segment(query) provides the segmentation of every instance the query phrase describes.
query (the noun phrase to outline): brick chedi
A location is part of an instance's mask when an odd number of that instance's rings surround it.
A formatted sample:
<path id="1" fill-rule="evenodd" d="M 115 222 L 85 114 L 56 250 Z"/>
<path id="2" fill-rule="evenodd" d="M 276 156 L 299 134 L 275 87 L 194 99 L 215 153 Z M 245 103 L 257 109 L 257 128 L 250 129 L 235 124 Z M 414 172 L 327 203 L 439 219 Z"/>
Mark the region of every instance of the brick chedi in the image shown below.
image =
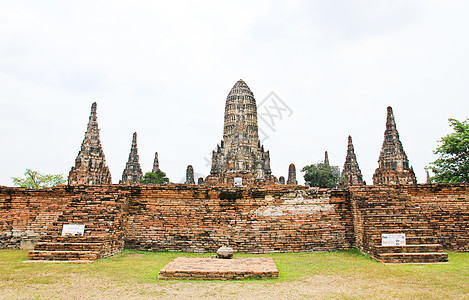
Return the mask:
<path id="1" fill-rule="evenodd" d="M 357 161 L 351 136 L 348 136 L 348 142 L 347 153 L 343 169 L 341 176 L 342 176 L 342 186 L 364 185 L 363 178 Z"/>
<path id="2" fill-rule="evenodd" d="M 119 184 L 138 184 L 140 180 L 143 176 L 143 173 L 139 162 L 139 158 L 137 146 L 137 134 L 136 131 L 133 135 L 132 143 L 128 161 L 125 168 L 123 172 L 122 179 Z"/>
<path id="3" fill-rule="evenodd" d="M 373 176 L 373 185 L 386 184 L 416 184 L 416 178 L 412 168 L 409 167 L 409 162 L 406 153 L 405 153 L 397 130 L 392 108 L 388 106 L 387 111 L 387 118 L 386 127 L 382 149 L 378 160 L 379 166 L 376 170 Z"/>
<path id="4" fill-rule="evenodd" d="M 159 171 L 159 163 L 158 156 L 158 152 L 155 152 L 155 156 L 153 165 L 152 172 L 153 173 L 157 172 L 158 169 Z"/>
<path id="5" fill-rule="evenodd" d="M 289 166 L 288 177 L 287 181 L 287 185 L 297 185 L 298 183 L 296 179 L 296 168 L 294 164 L 292 162 Z"/>
<path id="6" fill-rule="evenodd" d="M 71 170 L 69 174 L 68 181 L 68 185 L 92 185 L 111 184 L 112 182 L 111 175 L 108 166 L 106 165 L 105 156 L 100 141 L 96 110 L 97 106 L 96 102 L 93 102 L 87 130 L 78 155 L 75 161 L 75 165 Z"/>
<path id="7" fill-rule="evenodd" d="M 192 165 L 188 165 L 187 169 L 186 170 L 186 179 L 185 184 L 195 184 L 194 174 L 194 170 Z"/>
<path id="8" fill-rule="evenodd" d="M 275 182 L 275 178 L 271 175 L 269 151 L 265 151 L 259 140 L 257 110 L 256 102 L 253 94 L 245 82 L 240 79 L 232 88 L 227 97 L 225 105 L 224 126 L 224 132 L 221 144 L 217 146 L 217 150 L 213 151 L 211 172 L 205 183 L 210 185 L 219 184 L 233 184 L 234 177 L 242 177 L 244 185 L 248 184 L 259 183 L 271 184 Z"/>

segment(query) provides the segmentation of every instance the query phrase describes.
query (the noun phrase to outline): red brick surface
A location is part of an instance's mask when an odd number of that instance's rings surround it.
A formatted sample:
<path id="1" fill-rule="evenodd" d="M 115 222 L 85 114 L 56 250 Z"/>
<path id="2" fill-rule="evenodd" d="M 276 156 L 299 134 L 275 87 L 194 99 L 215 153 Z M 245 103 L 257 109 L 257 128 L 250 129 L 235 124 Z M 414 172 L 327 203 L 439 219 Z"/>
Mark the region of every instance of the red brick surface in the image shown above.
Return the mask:
<path id="1" fill-rule="evenodd" d="M 228 259 L 206 258 L 198 258 L 178 257 L 159 271 L 158 279 L 213 279 L 218 280 L 239 279 L 252 278 L 261 279 L 278 277 L 279 272 L 272 258 L 260 257 L 249 257 Z"/>

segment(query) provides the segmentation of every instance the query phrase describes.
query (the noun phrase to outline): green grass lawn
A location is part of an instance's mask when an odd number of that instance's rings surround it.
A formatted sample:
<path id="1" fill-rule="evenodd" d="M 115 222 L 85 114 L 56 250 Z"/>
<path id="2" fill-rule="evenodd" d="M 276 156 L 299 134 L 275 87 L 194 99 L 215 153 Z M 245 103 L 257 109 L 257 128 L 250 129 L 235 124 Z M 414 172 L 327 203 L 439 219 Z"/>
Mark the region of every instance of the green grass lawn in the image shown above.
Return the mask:
<path id="1" fill-rule="evenodd" d="M 157 279 L 158 271 L 177 256 L 202 257 L 211 255 L 204 254 L 169 252 L 147 252 L 127 250 L 115 256 L 89 264 L 59 264 L 23 263 L 27 258 L 27 251 L 13 250 L 0 250 L 0 299 L 4 299 L 2 291 L 8 292 L 7 297 L 16 296 L 27 299 L 36 298 L 61 298 L 61 294 L 48 294 L 51 290 L 69 284 L 73 289 L 73 282 L 82 278 L 109 283 L 104 290 L 112 298 L 114 287 L 130 293 L 136 292 L 131 287 L 138 289 L 136 295 L 144 297 L 148 291 L 152 295 L 167 295 L 189 287 L 198 291 L 206 289 L 216 298 L 227 293 L 226 286 L 230 286 L 234 289 L 258 290 L 267 289 L 266 293 L 276 289 L 280 292 L 279 296 L 299 298 L 330 296 L 324 298 L 354 299 L 365 298 L 415 298 L 419 299 L 462 298 L 469 297 L 469 253 L 449 253 L 449 263 L 429 265 L 384 265 L 353 249 L 346 251 L 311 253 L 274 253 L 262 255 L 273 258 L 280 272 L 279 279 L 234 281 L 225 282 L 215 281 L 163 281 Z M 314 294 L 324 287 L 329 287 L 331 291 L 326 294 Z M 96 293 L 84 295 L 100 298 L 99 285 Z M 294 293 L 292 286 L 297 286 L 298 293 Z M 250 256 L 247 254 L 237 254 L 234 256 Z M 236 293 L 227 298 L 237 298 Z"/>

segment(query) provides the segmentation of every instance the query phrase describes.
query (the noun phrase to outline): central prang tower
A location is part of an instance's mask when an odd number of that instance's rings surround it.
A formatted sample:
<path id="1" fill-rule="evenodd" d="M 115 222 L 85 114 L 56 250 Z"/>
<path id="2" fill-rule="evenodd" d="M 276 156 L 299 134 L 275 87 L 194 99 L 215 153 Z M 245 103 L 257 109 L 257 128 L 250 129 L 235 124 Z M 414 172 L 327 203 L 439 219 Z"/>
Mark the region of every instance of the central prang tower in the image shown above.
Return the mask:
<path id="1" fill-rule="evenodd" d="M 220 145 L 217 145 L 217 150 L 212 152 L 212 161 L 211 174 L 207 178 L 206 184 L 212 185 L 219 184 L 233 184 L 234 178 L 239 177 L 243 179 L 243 185 L 258 184 L 272 184 L 276 182 L 275 177 L 271 175 L 269 151 L 264 151 L 264 147 L 260 144 L 258 132 L 257 109 L 255 98 L 252 92 L 243 80 L 239 80 L 232 88 L 227 97 L 225 105 L 224 124 L 224 130 L 223 139 Z"/>

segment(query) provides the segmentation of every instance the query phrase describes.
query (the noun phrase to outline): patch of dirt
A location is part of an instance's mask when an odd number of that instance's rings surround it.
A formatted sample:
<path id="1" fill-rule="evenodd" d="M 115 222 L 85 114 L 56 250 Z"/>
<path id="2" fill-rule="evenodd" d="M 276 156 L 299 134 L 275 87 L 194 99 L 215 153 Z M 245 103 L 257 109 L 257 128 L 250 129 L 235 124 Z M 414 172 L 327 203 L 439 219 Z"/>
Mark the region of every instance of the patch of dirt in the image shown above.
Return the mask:
<path id="1" fill-rule="evenodd" d="M 342 298 L 348 295 L 364 294 L 377 288 L 382 289 L 378 282 L 366 281 L 354 278 L 346 278 L 335 276 L 315 276 L 292 282 L 281 282 L 271 281 L 261 282 L 239 281 L 216 281 L 212 282 L 190 281 L 159 281 L 152 283 L 137 283 L 130 285 L 126 283 L 113 281 L 107 278 L 88 277 L 76 274 L 65 275 L 58 283 L 44 284 L 29 284 L 19 288 L 2 287 L 0 299 L 29 299 L 33 298 L 40 299 L 163 299 L 167 298 L 190 299 L 197 299 L 201 298 L 208 299 L 263 299 L 272 298 L 281 299 L 304 298 Z"/>

